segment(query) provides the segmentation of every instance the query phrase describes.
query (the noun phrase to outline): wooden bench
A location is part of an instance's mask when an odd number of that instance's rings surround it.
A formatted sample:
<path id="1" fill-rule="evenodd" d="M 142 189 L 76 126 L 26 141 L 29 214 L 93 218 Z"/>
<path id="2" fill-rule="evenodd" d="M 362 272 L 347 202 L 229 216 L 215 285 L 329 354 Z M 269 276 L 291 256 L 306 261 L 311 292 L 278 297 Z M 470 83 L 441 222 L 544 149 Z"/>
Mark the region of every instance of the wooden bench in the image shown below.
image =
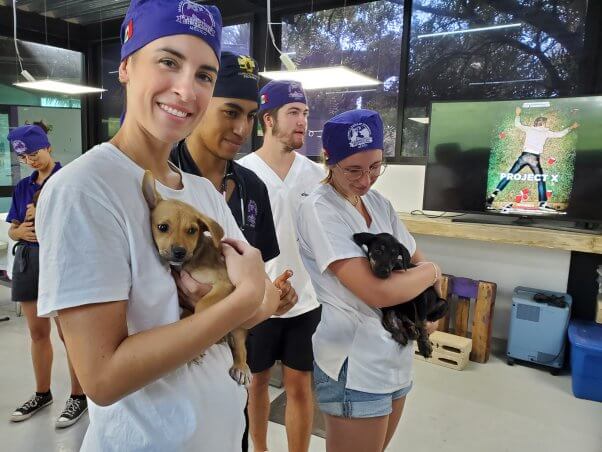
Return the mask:
<path id="1" fill-rule="evenodd" d="M 480 363 L 488 362 L 490 351 L 494 309 L 497 285 L 491 282 L 474 280 L 466 278 L 444 275 L 442 279 L 442 293 L 451 305 L 447 316 L 440 320 L 438 330 L 444 332 L 451 332 L 458 336 L 469 337 L 468 331 L 470 312 L 472 307 L 472 348 L 469 360 Z"/>

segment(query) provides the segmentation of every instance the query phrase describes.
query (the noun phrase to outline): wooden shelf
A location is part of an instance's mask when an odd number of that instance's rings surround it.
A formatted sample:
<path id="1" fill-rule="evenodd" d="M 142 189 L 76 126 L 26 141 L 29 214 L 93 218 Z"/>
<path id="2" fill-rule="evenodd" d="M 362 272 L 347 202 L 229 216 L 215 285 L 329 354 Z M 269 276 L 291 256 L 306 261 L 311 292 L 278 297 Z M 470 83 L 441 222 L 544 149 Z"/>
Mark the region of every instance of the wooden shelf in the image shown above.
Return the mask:
<path id="1" fill-rule="evenodd" d="M 552 249 L 602 254 L 602 235 L 589 234 L 576 232 L 559 231 L 530 227 L 452 222 L 451 219 L 441 218 L 433 219 L 418 215 L 411 215 L 407 213 L 400 213 L 399 216 L 412 234 L 417 234 L 466 239 Z"/>

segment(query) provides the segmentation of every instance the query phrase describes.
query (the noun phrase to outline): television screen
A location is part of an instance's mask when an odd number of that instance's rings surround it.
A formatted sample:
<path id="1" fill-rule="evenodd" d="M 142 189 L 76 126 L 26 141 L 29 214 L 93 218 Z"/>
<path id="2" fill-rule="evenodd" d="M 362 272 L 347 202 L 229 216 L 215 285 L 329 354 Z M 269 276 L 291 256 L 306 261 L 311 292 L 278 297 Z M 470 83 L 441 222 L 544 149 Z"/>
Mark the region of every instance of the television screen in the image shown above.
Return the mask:
<path id="1" fill-rule="evenodd" d="M 602 220 L 602 96 L 501 101 L 453 102 L 432 102 L 431 107 L 428 158 L 425 182 L 424 208 L 428 210 L 498 214 L 596 222 Z"/>

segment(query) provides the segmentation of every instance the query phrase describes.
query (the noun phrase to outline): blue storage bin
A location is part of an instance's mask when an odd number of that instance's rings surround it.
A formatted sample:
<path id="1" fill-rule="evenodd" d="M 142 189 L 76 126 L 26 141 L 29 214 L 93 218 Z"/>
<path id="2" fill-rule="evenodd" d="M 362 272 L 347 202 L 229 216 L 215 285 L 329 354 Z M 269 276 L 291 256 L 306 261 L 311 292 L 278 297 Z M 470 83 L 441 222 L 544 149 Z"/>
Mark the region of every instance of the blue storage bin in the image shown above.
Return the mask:
<path id="1" fill-rule="evenodd" d="M 572 389 L 575 396 L 579 398 L 602 402 L 602 325 L 591 322 L 575 320 L 570 322 L 569 331 L 569 338 L 571 346 Z"/>

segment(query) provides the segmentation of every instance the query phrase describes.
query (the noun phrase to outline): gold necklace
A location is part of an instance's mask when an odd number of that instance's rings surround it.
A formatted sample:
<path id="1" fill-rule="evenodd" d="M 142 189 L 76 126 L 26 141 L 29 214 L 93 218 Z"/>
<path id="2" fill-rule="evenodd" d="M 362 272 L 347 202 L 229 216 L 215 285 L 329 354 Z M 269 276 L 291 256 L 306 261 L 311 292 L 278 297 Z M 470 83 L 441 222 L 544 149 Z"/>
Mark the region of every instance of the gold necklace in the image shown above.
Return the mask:
<path id="1" fill-rule="evenodd" d="M 353 201 L 348 197 L 339 191 L 339 190 L 333 182 L 331 185 L 338 194 L 346 200 L 354 207 L 356 207 L 358 204 L 361 198 L 357 195 L 355 195 L 355 201 Z"/>

